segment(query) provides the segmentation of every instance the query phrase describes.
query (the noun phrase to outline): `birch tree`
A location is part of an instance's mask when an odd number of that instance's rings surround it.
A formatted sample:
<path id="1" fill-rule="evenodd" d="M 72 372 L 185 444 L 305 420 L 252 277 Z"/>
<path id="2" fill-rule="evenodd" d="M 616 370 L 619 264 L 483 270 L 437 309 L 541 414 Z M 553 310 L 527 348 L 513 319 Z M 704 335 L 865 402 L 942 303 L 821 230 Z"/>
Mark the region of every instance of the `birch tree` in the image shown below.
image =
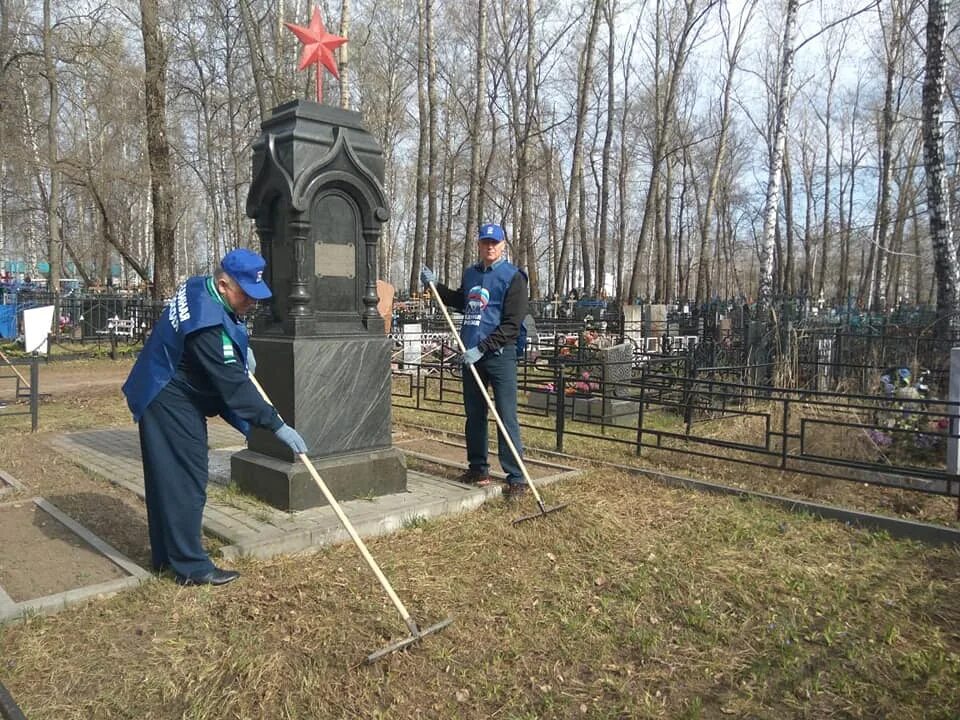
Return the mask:
<path id="1" fill-rule="evenodd" d="M 729 133 L 732 116 L 732 99 L 739 60 L 758 0 L 750 0 L 745 6 L 739 17 L 735 19 L 729 14 L 729 7 L 725 3 L 720 6 L 719 19 L 724 40 L 724 74 L 720 100 L 720 109 L 716 145 L 711 161 L 710 172 L 704 204 L 700 215 L 699 236 L 700 241 L 695 296 L 700 301 L 706 300 L 709 294 L 708 282 L 710 275 L 708 242 L 721 169 L 726 158 Z"/>
<path id="2" fill-rule="evenodd" d="M 758 292 L 760 304 L 768 307 L 773 293 L 774 245 L 779 203 L 787 127 L 791 97 L 791 87 L 794 65 L 794 48 L 799 0 L 787 0 L 782 42 L 778 84 L 775 105 L 772 150 L 768 171 L 763 214 L 764 220 L 760 251 L 760 274 Z"/>
<path id="3" fill-rule="evenodd" d="M 671 125 L 674 118 L 680 82 L 692 48 L 702 31 L 705 18 L 719 0 L 681 0 L 668 9 L 658 0 L 654 9 L 656 25 L 654 39 L 652 92 L 654 109 L 649 178 L 629 288 L 629 297 L 635 297 L 639 295 L 643 253 L 648 233 L 656 227 L 654 223 L 657 211 L 657 200 L 662 196 L 660 188 L 661 174 L 672 140 Z"/>
<path id="4" fill-rule="evenodd" d="M 937 313 L 940 336 L 956 339 L 960 330 L 960 303 L 957 298 L 960 285 L 960 268 L 952 234 L 950 199 L 946 174 L 942 113 L 946 80 L 945 65 L 945 40 L 950 4 L 949 0 L 928 0 L 928 14 L 926 26 L 926 57 L 922 100 L 924 159 L 926 178 L 928 217 L 935 260 L 935 271 L 937 282 Z"/>

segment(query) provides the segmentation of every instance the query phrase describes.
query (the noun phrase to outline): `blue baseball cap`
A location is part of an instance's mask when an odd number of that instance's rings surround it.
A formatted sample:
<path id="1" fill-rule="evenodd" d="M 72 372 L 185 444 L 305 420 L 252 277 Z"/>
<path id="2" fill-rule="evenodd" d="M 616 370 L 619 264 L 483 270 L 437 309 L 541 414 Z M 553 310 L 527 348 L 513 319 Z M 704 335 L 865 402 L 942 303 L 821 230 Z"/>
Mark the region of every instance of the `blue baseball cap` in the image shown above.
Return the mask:
<path id="1" fill-rule="evenodd" d="M 272 297 L 272 292 L 263 279 L 263 273 L 267 262 L 258 254 L 245 248 L 239 248 L 228 253 L 221 262 L 221 267 L 240 287 L 249 297 L 258 300 L 264 300 Z"/>
<path id="2" fill-rule="evenodd" d="M 489 223 L 480 226 L 478 239 L 481 241 L 490 241 L 498 243 L 505 241 L 505 234 L 503 228 L 497 224 Z"/>

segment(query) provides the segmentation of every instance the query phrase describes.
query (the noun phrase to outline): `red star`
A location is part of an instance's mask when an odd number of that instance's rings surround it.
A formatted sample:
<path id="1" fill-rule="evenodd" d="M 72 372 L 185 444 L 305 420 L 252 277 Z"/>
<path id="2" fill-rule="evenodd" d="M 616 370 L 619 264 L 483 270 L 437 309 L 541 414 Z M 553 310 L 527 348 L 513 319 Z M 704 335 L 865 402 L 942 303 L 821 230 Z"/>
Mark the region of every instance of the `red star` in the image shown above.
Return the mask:
<path id="1" fill-rule="evenodd" d="M 304 27 L 289 23 L 284 23 L 299 39 L 304 45 L 298 69 L 302 70 L 313 64 L 323 64 L 331 73 L 334 77 L 339 78 L 338 67 L 332 52 L 347 42 L 347 38 L 328 33 L 320 16 L 319 8 L 315 6 L 309 27 Z"/>

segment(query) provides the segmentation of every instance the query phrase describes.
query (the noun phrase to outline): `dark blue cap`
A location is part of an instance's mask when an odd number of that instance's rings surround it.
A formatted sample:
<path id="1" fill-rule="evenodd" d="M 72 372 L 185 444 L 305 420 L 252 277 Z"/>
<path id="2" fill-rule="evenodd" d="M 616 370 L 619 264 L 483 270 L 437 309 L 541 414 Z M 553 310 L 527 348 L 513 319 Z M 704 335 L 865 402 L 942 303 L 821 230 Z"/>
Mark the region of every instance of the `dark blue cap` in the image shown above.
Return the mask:
<path id="1" fill-rule="evenodd" d="M 247 295 L 256 300 L 263 300 L 272 297 L 272 292 L 263 279 L 263 273 L 267 262 L 258 254 L 245 248 L 239 248 L 228 253 L 221 262 L 221 267 L 240 287 Z"/>
<path id="2" fill-rule="evenodd" d="M 503 228 L 497 224 L 489 223 L 480 226 L 479 235 L 478 239 L 481 241 L 490 241 L 498 243 L 505 241 L 505 234 Z"/>

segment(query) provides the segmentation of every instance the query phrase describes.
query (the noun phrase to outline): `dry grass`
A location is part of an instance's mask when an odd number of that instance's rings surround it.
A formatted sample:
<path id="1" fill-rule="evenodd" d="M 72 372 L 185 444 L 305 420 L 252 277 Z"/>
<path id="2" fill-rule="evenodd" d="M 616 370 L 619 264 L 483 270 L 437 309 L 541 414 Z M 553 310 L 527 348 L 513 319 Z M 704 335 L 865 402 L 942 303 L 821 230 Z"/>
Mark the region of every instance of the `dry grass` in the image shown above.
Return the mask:
<path id="1" fill-rule="evenodd" d="M 606 718 L 955 718 L 960 702 L 960 552 L 955 548 L 933 548 L 790 514 L 754 502 L 682 492 L 618 473 L 591 469 L 579 480 L 550 488 L 551 500 L 571 502 L 564 512 L 512 527 L 517 510 L 498 503 L 464 516 L 421 524 L 369 545 L 416 620 L 425 625 L 453 615 L 455 624 L 413 649 L 369 667 L 353 667 L 364 655 L 404 635 L 404 626 L 352 546 L 344 545 L 310 555 L 239 564 L 244 578 L 222 589 L 182 588 L 160 579 L 117 597 L 0 628 L 0 678 L 32 720 L 87 718 Z M 0 450 L 0 468 L 10 457 Z"/>

